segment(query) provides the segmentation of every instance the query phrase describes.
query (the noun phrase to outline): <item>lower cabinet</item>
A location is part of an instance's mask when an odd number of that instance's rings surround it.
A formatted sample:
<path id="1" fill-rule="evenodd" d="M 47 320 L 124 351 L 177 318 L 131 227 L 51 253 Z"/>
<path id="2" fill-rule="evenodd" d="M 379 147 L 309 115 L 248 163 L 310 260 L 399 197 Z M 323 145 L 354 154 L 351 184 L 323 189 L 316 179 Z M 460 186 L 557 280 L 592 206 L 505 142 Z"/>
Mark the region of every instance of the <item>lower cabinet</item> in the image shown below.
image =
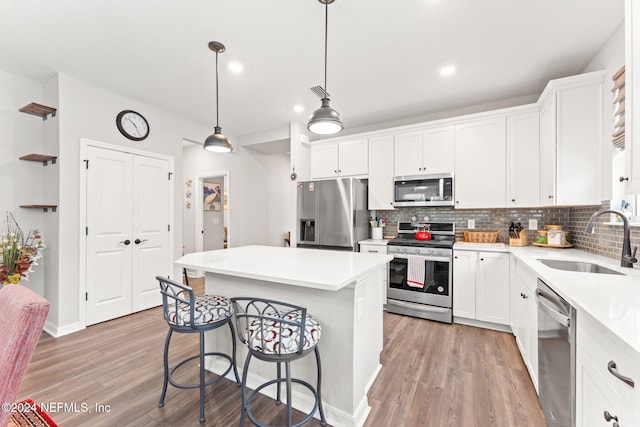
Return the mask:
<path id="1" fill-rule="evenodd" d="M 365 243 L 361 243 L 359 251 L 362 253 L 366 253 L 387 254 L 386 243 L 380 244 Z M 383 268 L 382 298 L 383 304 L 386 308 L 387 293 L 389 273 L 389 267 L 387 263 Z"/>
<path id="2" fill-rule="evenodd" d="M 475 251 L 454 249 L 453 272 L 453 314 L 457 317 L 504 325 L 509 325 L 509 253 L 501 252 Z"/>
<path id="3" fill-rule="evenodd" d="M 537 307 L 535 296 L 535 292 L 537 285 L 537 277 L 534 271 L 523 265 L 514 257 L 511 257 L 510 274 L 510 324 L 523 360 L 528 370 L 536 391 L 538 390 L 538 349 L 537 334 L 538 330 Z"/>
<path id="4" fill-rule="evenodd" d="M 637 354 L 590 317 L 579 313 L 577 321 L 576 389 L 576 419 L 578 427 L 616 426 L 623 427 L 640 426 L 640 366 Z M 635 383 L 632 387 L 624 378 Z"/>

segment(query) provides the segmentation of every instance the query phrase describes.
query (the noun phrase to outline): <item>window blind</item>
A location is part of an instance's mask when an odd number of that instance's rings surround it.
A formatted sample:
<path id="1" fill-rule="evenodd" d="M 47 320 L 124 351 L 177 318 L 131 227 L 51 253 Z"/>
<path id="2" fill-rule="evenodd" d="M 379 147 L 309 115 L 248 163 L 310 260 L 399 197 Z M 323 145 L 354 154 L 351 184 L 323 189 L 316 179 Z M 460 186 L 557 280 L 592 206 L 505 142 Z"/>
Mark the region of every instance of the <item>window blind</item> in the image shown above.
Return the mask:
<path id="1" fill-rule="evenodd" d="M 614 116 L 614 121 L 612 137 L 612 142 L 615 147 L 623 151 L 625 147 L 625 66 L 624 66 L 614 74 L 612 78 L 613 82 L 613 87 L 611 90 L 613 94 Z"/>

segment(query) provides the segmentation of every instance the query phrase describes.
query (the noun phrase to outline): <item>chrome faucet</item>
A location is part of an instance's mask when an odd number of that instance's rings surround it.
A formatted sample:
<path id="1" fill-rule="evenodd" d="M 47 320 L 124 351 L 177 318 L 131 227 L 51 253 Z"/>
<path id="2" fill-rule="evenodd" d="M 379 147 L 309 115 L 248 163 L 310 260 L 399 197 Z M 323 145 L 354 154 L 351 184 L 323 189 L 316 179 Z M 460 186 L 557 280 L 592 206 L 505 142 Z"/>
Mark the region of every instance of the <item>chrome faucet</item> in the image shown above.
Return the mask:
<path id="1" fill-rule="evenodd" d="M 585 232 L 592 234 L 594 233 L 595 219 L 599 216 L 606 213 L 612 213 L 621 217 L 624 225 L 624 230 L 623 245 L 621 259 L 621 267 L 625 267 L 632 268 L 634 263 L 638 262 L 636 256 L 637 246 L 631 254 L 630 235 L 630 226 L 629 221 L 625 214 L 619 211 L 611 209 L 601 209 L 593 214 L 590 219 Z"/>

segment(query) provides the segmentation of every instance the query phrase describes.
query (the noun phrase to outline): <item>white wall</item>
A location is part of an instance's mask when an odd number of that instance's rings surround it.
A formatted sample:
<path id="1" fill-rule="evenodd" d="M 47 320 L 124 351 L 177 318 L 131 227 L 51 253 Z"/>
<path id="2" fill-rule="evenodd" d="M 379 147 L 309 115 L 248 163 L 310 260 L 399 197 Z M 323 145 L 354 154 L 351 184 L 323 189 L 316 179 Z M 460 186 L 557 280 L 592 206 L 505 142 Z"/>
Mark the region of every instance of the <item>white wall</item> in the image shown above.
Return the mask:
<path id="1" fill-rule="evenodd" d="M 235 247 L 254 244 L 267 244 L 267 222 L 266 207 L 268 198 L 267 171 L 264 157 L 266 156 L 245 148 L 234 145 L 235 138 L 228 134 L 235 151 L 230 154 L 214 153 L 205 151 L 201 145 L 195 144 L 183 148 L 183 165 L 184 175 L 180 183 L 182 192 L 188 179 L 192 180 L 194 187 L 198 184 L 198 177 L 217 175 L 224 172 L 228 172 L 228 195 L 229 247 Z M 183 240 L 181 244 L 185 245 L 184 253 L 190 253 L 195 251 L 195 235 L 200 232 L 195 227 L 196 203 L 192 201 L 192 209 L 186 209 L 183 198 L 179 197 L 183 202 L 178 204 L 183 210 Z M 198 195 L 194 188 L 192 199 Z M 203 141 L 206 135 L 198 139 Z"/>
<path id="2" fill-rule="evenodd" d="M 591 60 L 583 72 L 587 72 L 599 70 L 606 70 L 604 106 L 604 130 L 602 152 L 602 189 L 603 199 L 607 200 L 612 198 L 612 187 L 621 184 L 612 179 L 612 172 L 613 156 L 615 149 L 611 143 L 611 136 L 613 125 L 613 97 L 610 89 L 613 83 L 610 77 L 614 75 L 625 63 L 625 44 L 624 21 L 605 43 Z"/>
<path id="3" fill-rule="evenodd" d="M 266 156 L 265 163 L 267 170 L 267 193 L 268 195 L 266 208 L 267 218 L 267 244 L 273 246 L 284 246 L 284 239 L 290 231 L 294 237 L 294 230 L 296 218 L 296 189 L 297 181 L 290 181 L 290 160 L 288 154 L 274 154 Z"/>
<path id="4" fill-rule="evenodd" d="M 18 112 L 19 108 L 32 102 L 42 103 L 42 84 L 0 70 L 0 231 L 6 231 L 6 213 L 11 211 L 22 229 L 26 232 L 31 229 L 40 229 L 45 239 L 49 238 L 44 222 L 45 214 L 40 210 L 19 208 L 18 205 L 31 204 L 42 204 L 44 199 L 44 170 L 58 167 L 49 165 L 45 168 L 41 163 L 22 161 L 18 158 L 29 153 L 43 154 L 43 131 L 45 124 L 49 124 L 38 117 Z M 45 262 L 40 261 L 38 266 L 32 267 L 36 272 L 29 274 L 29 281 L 20 282 L 44 297 Z"/>
<path id="5" fill-rule="evenodd" d="M 59 274 L 55 277 L 46 276 L 58 295 L 57 308 L 47 322 L 60 333 L 70 332 L 79 327 L 80 307 L 79 295 L 85 284 L 79 273 L 79 253 L 80 231 L 79 179 L 84 164 L 80 156 L 80 139 L 84 138 L 125 147 L 166 155 L 175 158 L 174 174 L 175 194 L 180 196 L 184 187 L 182 176 L 182 138 L 199 139 L 205 138 L 209 131 L 207 127 L 145 103 L 92 85 L 61 73 L 57 78 L 59 103 L 59 143 L 60 147 L 58 216 L 59 220 L 59 239 L 57 243 L 59 252 Z M 150 136 L 142 142 L 130 141 L 120 134 L 115 125 L 115 116 L 123 109 L 136 110 L 146 117 L 150 125 Z M 174 219 L 174 258 L 180 257 L 182 241 L 182 197 L 176 196 L 173 215 Z"/>

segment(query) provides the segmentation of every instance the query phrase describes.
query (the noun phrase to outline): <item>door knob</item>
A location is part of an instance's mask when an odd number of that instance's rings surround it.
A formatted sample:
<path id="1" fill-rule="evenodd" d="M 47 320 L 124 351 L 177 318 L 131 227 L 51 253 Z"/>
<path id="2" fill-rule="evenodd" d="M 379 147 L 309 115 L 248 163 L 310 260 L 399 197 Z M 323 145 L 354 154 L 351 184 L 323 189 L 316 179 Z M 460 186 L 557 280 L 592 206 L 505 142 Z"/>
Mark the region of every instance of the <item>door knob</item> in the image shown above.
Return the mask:
<path id="1" fill-rule="evenodd" d="M 629 181 L 629 179 L 630 178 L 626 177 L 621 176 L 620 178 L 619 176 L 619 180 L 620 182 Z"/>
<path id="2" fill-rule="evenodd" d="M 139 244 L 143 242 L 148 241 L 148 239 L 142 239 L 144 240 L 137 239 L 133 242 L 136 244 Z"/>
<path id="3" fill-rule="evenodd" d="M 616 416 L 612 416 L 609 412 L 605 410 L 604 413 L 604 417 L 607 422 L 610 422 L 612 419 L 616 421 L 616 422 L 618 421 L 618 417 Z"/>
<path id="4" fill-rule="evenodd" d="M 124 243 L 124 245 L 128 245 L 132 242 L 128 239 L 126 240 L 118 242 L 120 243 Z"/>

